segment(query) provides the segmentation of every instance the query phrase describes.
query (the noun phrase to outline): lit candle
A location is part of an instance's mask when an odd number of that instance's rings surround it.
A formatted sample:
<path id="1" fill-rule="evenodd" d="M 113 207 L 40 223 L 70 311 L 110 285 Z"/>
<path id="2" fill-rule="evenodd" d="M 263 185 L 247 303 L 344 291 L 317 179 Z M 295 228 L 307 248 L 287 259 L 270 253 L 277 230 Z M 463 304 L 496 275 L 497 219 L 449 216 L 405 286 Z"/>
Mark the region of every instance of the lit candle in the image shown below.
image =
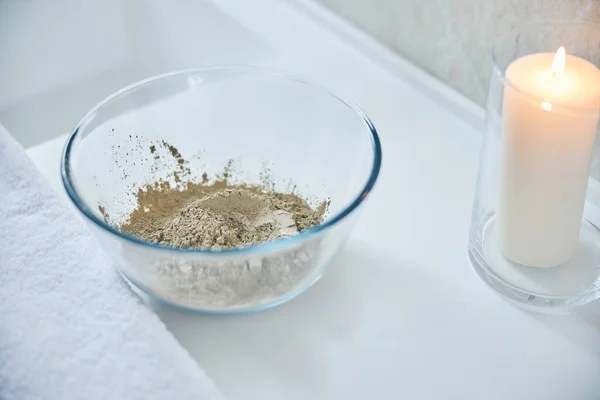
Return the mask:
<path id="1" fill-rule="evenodd" d="M 505 257 L 513 262 L 534 267 L 552 267 L 566 262 L 573 254 L 578 244 L 592 153 L 598 122 L 598 109 L 600 105 L 600 70 L 593 64 L 583 59 L 567 54 L 562 46 L 556 53 L 545 53 L 533 54 L 519 58 L 509 65 L 505 73 L 506 81 L 503 103 L 503 127 L 500 160 L 498 203 L 496 224 L 499 246 Z"/>

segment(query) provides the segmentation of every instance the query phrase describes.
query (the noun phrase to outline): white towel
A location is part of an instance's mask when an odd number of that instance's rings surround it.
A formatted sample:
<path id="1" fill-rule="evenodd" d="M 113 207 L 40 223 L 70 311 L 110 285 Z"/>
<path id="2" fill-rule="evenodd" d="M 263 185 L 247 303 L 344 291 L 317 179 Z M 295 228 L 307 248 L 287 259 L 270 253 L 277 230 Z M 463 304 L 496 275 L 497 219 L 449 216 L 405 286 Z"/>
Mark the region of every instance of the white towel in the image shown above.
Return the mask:
<path id="1" fill-rule="evenodd" d="M 160 321 L 130 290 L 100 251 L 95 241 L 84 227 L 57 197 L 20 147 L 0 124 L 0 400 L 27 399 L 75 400 L 184 399 L 194 400 L 223 398 L 203 372 Z"/>

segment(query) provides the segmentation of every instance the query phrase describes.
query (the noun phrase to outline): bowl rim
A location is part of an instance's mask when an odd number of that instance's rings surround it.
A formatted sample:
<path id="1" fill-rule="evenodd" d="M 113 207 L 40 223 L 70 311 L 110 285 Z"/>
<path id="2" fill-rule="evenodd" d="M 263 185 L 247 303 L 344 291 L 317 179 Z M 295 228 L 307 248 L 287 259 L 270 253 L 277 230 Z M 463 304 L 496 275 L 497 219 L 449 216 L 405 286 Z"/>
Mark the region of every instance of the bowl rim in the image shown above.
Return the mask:
<path id="1" fill-rule="evenodd" d="M 377 180 L 381 168 L 382 158 L 382 152 L 381 143 L 376 128 L 368 116 L 355 104 L 344 100 L 323 87 L 308 81 L 286 71 L 270 68 L 247 66 L 210 66 L 175 71 L 157 75 L 138 81 L 115 92 L 98 103 L 80 119 L 69 136 L 64 147 L 61 159 L 61 177 L 63 185 L 70 199 L 80 212 L 91 222 L 103 230 L 134 245 L 164 252 L 180 254 L 200 254 L 208 256 L 231 256 L 252 254 L 282 250 L 293 247 L 309 240 L 330 229 L 357 209 L 363 202 L 372 190 Z M 241 73 L 258 73 L 267 75 L 282 76 L 286 79 L 293 80 L 320 90 L 333 97 L 356 113 L 361 119 L 370 134 L 373 152 L 373 162 L 369 176 L 359 193 L 348 206 L 323 223 L 303 231 L 289 238 L 280 238 L 264 243 L 237 248 L 215 250 L 211 249 L 183 248 L 158 244 L 119 230 L 97 217 L 79 195 L 72 181 L 71 172 L 71 160 L 72 146 L 80 131 L 84 127 L 93 119 L 96 113 L 106 105 L 136 89 L 170 77 L 201 73 L 212 71 L 229 71 Z"/>

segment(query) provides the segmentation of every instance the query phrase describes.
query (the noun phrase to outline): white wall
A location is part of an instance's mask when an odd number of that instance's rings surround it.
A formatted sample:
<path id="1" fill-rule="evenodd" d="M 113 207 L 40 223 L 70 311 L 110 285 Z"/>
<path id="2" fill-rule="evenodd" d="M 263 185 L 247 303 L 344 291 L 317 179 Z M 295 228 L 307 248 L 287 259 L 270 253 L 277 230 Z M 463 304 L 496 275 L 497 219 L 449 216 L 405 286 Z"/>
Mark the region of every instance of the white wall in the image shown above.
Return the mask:
<path id="1" fill-rule="evenodd" d="M 494 37 L 519 23 L 527 21 L 560 20 L 582 20 L 600 22 L 600 0 L 316 0 L 323 3 L 361 28 L 438 78 L 447 83 L 482 105 L 487 95 L 488 78 L 491 71 L 491 54 Z"/>

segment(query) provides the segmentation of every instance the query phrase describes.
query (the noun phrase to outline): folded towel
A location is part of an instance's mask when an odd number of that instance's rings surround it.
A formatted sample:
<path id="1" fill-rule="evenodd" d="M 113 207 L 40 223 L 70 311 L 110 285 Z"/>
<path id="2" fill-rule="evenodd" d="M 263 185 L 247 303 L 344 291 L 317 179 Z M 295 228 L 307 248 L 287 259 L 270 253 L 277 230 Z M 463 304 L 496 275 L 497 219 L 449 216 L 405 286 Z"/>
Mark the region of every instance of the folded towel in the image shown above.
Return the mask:
<path id="1" fill-rule="evenodd" d="M 133 294 L 104 257 L 93 238 L 50 188 L 21 148 L 0 124 L 0 400 L 57 399 L 103 399 L 194 399 L 223 399 L 212 383 L 156 316 Z"/>

